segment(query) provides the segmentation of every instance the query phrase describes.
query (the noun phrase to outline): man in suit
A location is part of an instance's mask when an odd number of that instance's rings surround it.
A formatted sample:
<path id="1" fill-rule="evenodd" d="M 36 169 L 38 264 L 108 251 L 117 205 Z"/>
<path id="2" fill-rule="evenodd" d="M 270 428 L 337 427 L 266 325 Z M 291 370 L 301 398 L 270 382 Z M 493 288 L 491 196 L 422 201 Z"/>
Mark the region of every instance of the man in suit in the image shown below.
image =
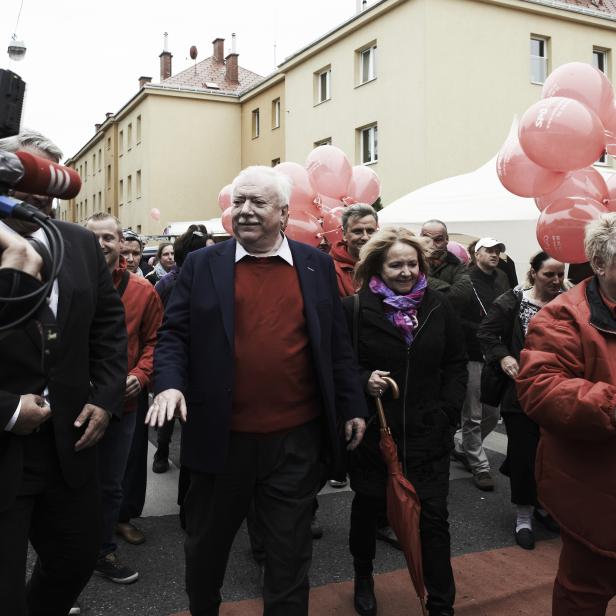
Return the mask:
<path id="1" fill-rule="evenodd" d="M 91 575 L 98 554 L 100 510 L 95 445 L 103 435 L 112 415 L 121 413 L 126 371 L 126 335 L 122 303 L 113 285 L 102 254 L 92 233 L 75 225 L 53 221 L 63 239 L 65 249 L 62 267 L 48 300 L 36 317 L 24 325 L 2 333 L 2 353 L 0 357 L 0 566 L 0 612 L 15 616 L 53 616 L 67 614 Z M 9 151 L 24 150 L 56 162 L 62 157 L 58 148 L 40 134 L 29 132 L 0 141 L 0 148 Z M 51 198 L 17 193 L 15 197 L 29 202 L 47 213 L 51 212 Z M 39 557 L 26 589 L 25 581 L 28 539 Z M 17 225 L 11 219 L 10 226 L 47 244 L 47 237 L 33 224 Z M 41 336 L 43 322 L 56 328 L 57 338 L 53 347 Z"/>
<path id="2" fill-rule="evenodd" d="M 145 421 L 159 426 L 177 411 L 186 422 L 183 432 L 182 463 L 191 470 L 190 486 L 185 501 L 186 525 L 186 582 L 192 616 L 218 615 L 226 563 L 233 540 L 253 498 L 264 536 L 266 556 L 263 593 L 265 613 L 271 616 L 305 616 L 308 612 L 308 572 L 312 553 L 310 525 L 313 504 L 326 462 L 339 469 L 342 456 L 337 430 L 340 418 L 350 449 L 357 446 L 363 436 L 367 411 L 338 295 L 335 272 L 331 258 L 315 248 L 287 239 L 282 232 L 288 219 L 289 180 L 269 167 L 248 167 L 232 183 L 232 222 L 235 239 L 191 253 L 184 263 L 169 303 L 155 354 L 155 398 Z"/>

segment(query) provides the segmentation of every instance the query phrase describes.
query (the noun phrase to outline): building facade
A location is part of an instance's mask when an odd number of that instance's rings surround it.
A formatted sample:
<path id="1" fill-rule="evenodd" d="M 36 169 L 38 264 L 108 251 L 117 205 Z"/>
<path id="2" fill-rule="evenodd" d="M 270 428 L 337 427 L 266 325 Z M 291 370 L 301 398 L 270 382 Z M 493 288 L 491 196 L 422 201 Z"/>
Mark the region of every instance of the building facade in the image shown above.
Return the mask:
<path id="1" fill-rule="evenodd" d="M 229 183 L 241 168 L 250 164 L 273 165 L 286 159 L 302 163 L 314 146 L 329 142 L 343 149 L 354 164 L 371 164 L 381 179 L 383 205 L 419 187 L 442 178 L 472 171 L 494 156 L 506 138 L 513 119 L 540 98 L 542 83 L 553 68 L 571 61 L 591 62 L 613 79 L 613 50 L 616 46 L 616 2 L 606 0 L 380 0 L 285 60 L 273 75 L 263 78 L 238 67 L 235 52 L 222 59 L 222 39 L 215 39 L 212 57 L 172 77 L 165 53 L 161 54 L 161 84 L 143 83 L 137 95 L 99 126 L 93 138 L 67 162 L 81 173 L 84 187 L 77 199 L 60 204 L 59 217 L 80 222 L 92 211 L 108 211 L 119 216 L 123 225 L 147 234 L 159 233 L 169 221 L 207 219 L 219 215 L 216 198 L 220 188 Z M 161 211 L 160 222 L 150 219 L 151 208 Z"/>

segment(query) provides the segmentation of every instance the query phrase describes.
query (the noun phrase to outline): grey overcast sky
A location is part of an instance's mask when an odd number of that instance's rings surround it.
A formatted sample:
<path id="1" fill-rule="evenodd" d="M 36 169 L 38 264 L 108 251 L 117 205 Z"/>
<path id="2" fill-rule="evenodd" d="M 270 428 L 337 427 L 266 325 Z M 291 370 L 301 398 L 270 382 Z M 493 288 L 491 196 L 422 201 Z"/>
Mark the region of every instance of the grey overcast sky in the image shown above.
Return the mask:
<path id="1" fill-rule="evenodd" d="M 163 48 L 163 32 L 169 32 L 168 47 L 173 55 L 173 74 L 190 66 L 189 47 L 197 45 L 200 61 L 211 55 L 211 41 L 217 37 L 225 38 L 226 51 L 230 49 L 232 32 L 236 32 L 240 66 L 266 76 L 287 56 L 352 16 L 356 9 L 356 0 L 261 0 L 257 2 L 234 0 L 24 0 L 16 34 L 27 46 L 26 58 L 20 62 L 10 61 L 5 51 L 13 33 L 22 0 L 0 0 L 0 68 L 8 68 L 18 74 L 28 83 L 22 125 L 39 130 L 55 141 L 67 157 L 73 155 L 94 134 L 94 124 L 103 120 L 106 112 L 115 112 L 138 91 L 138 76 L 152 76 L 154 84 L 159 81 L 159 55 Z"/>

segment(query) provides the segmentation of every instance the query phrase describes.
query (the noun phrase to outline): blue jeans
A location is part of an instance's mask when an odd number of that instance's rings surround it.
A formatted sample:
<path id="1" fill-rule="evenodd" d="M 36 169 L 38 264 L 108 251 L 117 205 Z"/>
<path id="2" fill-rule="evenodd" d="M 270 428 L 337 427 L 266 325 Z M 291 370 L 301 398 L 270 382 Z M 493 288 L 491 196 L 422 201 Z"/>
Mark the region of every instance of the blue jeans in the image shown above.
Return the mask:
<path id="1" fill-rule="evenodd" d="M 123 498 L 122 486 L 135 428 L 137 412 L 124 414 L 120 420 L 114 418 L 110 421 L 104 436 L 98 445 L 98 468 L 99 478 L 102 494 L 102 527 L 100 557 L 104 556 L 116 550 L 117 546 L 114 540 L 114 533 L 118 520 Z"/>

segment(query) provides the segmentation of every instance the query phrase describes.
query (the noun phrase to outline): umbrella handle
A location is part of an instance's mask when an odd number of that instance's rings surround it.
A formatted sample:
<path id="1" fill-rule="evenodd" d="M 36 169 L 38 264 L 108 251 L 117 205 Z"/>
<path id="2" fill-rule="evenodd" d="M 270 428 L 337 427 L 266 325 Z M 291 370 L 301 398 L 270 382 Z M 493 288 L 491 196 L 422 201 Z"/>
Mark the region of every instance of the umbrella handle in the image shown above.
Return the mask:
<path id="1" fill-rule="evenodd" d="M 380 396 L 375 398 L 379 423 L 381 430 L 389 430 Z M 384 376 L 386 377 L 382 377 L 389 385 L 391 390 L 392 396 L 395 400 L 399 398 L 399 388 L 396 382 L 390 377 Z"/>

